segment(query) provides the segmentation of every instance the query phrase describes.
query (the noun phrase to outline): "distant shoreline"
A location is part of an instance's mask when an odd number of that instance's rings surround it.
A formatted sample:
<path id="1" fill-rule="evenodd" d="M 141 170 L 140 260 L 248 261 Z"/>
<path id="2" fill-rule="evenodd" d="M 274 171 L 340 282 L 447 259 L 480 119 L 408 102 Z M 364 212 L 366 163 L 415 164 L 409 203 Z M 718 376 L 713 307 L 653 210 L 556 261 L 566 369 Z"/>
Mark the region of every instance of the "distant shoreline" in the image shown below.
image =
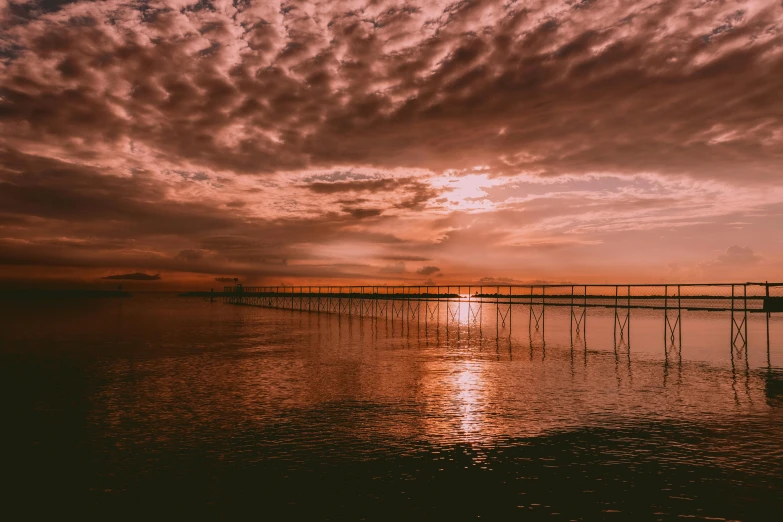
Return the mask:
<path id="1" fill-rule="evenodd" d="M 0 300 L 39 299 L 63 299 L 86 298 L 127 298 L 131 297 L 131 293 L 121 290 L 0 290 Z"/>
<path id="2" fill-rule="evenodd" d="M 232 295 L 235 295 L 235 293 L 223 292 L 196 291 L 195 291 L 187 291 L 189 292 L 178 293 L 177 296 L 180 297 L 220 297 Z"/>
<path id="3" fill-rule="evenodd" d="M 460 294 L 452 293 L 435 294 L 427 293 L 420 293 L 416 294 L 410 293 L 362 293 L 356 292 L 348 293 L 326 292 L 316 293 L 318 292 L 251 292 L 253 291 L 231 292 L 191 291 L 189 292 L 179 293 L 177 297 L 234 297 L 238 296 L 253 297 L 318 298 L 339 298 L 372 299 L 385 300 L 383 299 L 438 298 L 444 299 L 451 298 L 461 298 Z"/>

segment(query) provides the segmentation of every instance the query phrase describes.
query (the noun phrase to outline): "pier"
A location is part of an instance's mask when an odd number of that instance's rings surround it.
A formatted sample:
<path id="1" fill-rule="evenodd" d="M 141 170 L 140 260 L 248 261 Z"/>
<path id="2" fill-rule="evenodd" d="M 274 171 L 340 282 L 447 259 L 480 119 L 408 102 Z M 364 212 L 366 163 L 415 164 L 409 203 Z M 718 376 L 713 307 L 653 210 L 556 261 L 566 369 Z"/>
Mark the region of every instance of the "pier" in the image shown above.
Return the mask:
<path id="1" fill-rule="evenodd" d="M 724 312 L 729 318 L 730 346 L 733 352 L 748 353 L 748 314 L 764 314 L 766 321 L 766 345 L 768 354 L 770 345 L 769 322 L 771 314 L 783 312 L 783 283 L 747 282 L 743 283 L 657 284 L 558 284 L 522 285 L 371 286 L 227 286 L 215 296 L 230 304 L 292 310 L 300 312 L 338 314 L 387 321 L 395 321 L 428 325 L 463 321 L 477 323 L 489 318 L 496 340 L 512 334 L 512 310 L 527 309 L 527 327 L 531 342 L 534 335 L 545 341 L 547 309 L 567 307 L 570 318 L 570 334 L 573 345 L 575 339 L 586 340 L 589 310 L 599 308 L 614 311 L 614 347 L 623 346 L 630 350 L 631 339 L 632 311 L 651 310 L 660 311 L 664 345 L 667 351 L 682 349 L 683 312 Z"/>

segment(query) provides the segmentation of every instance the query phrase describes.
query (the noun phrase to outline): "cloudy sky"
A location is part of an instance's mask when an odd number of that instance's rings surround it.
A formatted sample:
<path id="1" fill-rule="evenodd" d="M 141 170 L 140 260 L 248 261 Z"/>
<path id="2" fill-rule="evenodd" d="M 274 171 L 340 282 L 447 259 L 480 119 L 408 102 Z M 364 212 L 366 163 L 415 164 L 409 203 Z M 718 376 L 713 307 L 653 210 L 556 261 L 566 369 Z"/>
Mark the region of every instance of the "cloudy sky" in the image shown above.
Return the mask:
<path id="1" fill-rule="evenodd" d="M 250 0 L 0 0 L 0 284 L 116 284 L 130 273 L 128 284 L 146 288 L 221 286 L 220 279 L 238 277 L 246 283 L 311 284 L 531 281 L 623 282 L 783 280 L 783 9 L 780 0 L 359 1 L 281 2 Z"/>

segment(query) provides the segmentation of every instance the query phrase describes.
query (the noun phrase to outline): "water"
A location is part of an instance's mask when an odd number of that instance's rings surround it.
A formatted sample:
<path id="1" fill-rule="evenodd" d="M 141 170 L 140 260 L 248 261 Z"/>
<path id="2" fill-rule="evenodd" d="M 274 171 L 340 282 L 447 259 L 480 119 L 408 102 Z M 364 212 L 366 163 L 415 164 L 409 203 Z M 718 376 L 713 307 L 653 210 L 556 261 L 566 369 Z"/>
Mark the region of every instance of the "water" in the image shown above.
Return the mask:
<path id="1" fill-rule="evenodd" d="M 23 509 L 28 518 L 73 512 L 90 519 L 268 518 L 428 520 L 434 519 L 663 520 L 682 518 L 770 521 L 783 505 L 783 369 L 783 318 L 772 317 L 770 353 L 762 316 L 751 316 L 749 349 L 729 350 L 729 317 L 719 314 L 684 314 L 682 350 L 663 348 L 663 316 L 653 311 L 633 315 L 631 347 L 613 348 L 612 312 L 588 310 L 587 343 L 582 331 L 571 346 L 568 309 L 547 311 L 546 333 L 528 333 L 528 309 L 513 310 L 511 333 L 494 325 L 495 310 L 487 307 L 477 321 L 463 309 L 450 324 L 392 322 L 246 307 L 152 294 L 130 299 L 0 303 L 0 376 L 5 476 L 13 479 L 4 492 L 6 505 Z"/>

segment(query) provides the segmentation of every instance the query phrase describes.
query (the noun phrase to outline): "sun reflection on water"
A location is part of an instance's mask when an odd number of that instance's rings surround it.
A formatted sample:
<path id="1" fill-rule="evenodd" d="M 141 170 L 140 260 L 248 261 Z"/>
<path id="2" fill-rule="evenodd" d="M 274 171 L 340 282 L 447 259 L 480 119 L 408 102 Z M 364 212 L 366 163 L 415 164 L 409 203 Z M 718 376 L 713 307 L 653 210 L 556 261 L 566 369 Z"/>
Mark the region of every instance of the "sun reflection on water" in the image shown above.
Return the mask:
<path id="1" fill-rule="evenodd" d="M 484 425 L 484 416 L 485 383 L 481 375 L 480 367 L 471 363 L 467 363 L 453 374 L 452 384 L 454 391 L 454 397 L 457 402 L 459 420 L 461 430 L 467 440 L 471 440 L 480 436 Z"/>
<path id="2" fill-rule="evenodd" d="M 449 309 L 449 319 L 463 326 L 468 325 L 481 319 L 481 314 L 483 310 L 483 303 L 478 299 L 468 294 L 460 294 L 458 299 L 453 299 L 447 302 Z"/>

